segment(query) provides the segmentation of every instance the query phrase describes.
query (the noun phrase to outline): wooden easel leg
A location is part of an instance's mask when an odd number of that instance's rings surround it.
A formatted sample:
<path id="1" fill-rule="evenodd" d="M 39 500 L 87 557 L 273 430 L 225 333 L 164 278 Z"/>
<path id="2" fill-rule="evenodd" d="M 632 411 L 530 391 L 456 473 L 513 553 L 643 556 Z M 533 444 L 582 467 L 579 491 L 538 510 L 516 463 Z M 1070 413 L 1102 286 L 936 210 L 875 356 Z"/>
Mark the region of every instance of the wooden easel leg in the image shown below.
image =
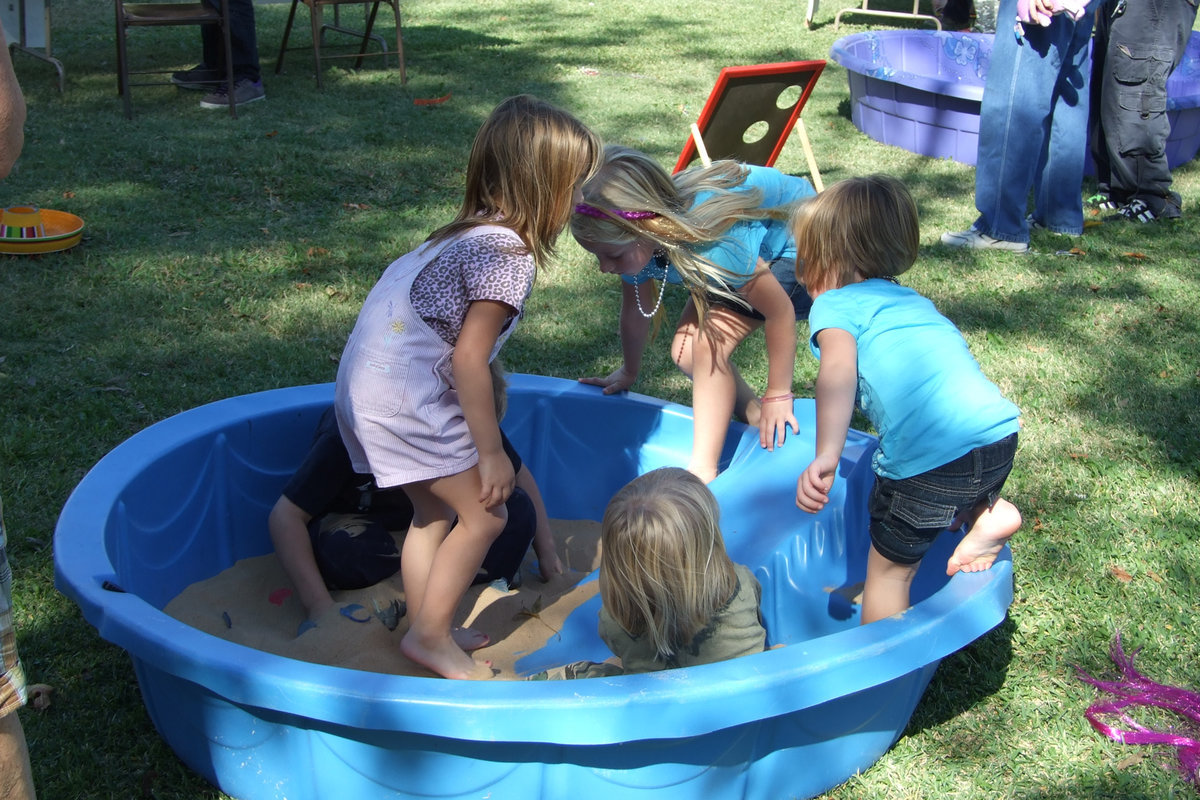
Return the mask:
<path id="1" fill-rule="evenodd" d="M 711 165 L 711 160 L 704 145 L 700 131 L 697 123 L 691 123 L 691 134 L 696 147 L 697 152 L 703 166 L 707 167 Z"/>
<path id="2" fill-rule="evenodd" d="M 824 190 L 823 182 L 820 175 L 807 133 L 802 119 L 798 117 L 793 130 L 799 135 L 806 159 L 813 184 L 818 193 Z"/>

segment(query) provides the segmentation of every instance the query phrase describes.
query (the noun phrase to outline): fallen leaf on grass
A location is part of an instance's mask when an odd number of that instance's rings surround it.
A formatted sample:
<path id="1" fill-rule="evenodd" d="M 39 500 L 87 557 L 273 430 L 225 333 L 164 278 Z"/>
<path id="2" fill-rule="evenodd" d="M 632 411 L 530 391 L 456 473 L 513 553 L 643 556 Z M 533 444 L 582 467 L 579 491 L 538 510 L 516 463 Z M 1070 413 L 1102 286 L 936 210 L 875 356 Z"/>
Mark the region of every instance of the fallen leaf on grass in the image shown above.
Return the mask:
<path id="1" fill-rule="evenodd" d="M 444 103 L 450 99 L 453 93 L 448 93 L 440 97 L 432 98 L 414 98 L 413 103 L 414 105 L 423 106 L 435 105 Z"/>
<path id="2" fill-rule="evenodd" d="M 366 210 L 370 209 L 370 205 L 363 203 L 356 203 L 351 202 L 343 204 L 344 208 L 355 210 Z"/>
<path id="3" fill-rule="evenodd" d="M 1130 258 L 1139 259 L 1146 259 L 1146 254 L 1139 252 L 1127 252 L 1120 255 Z"/>
<path id="4" fill-rule="evenodd" d="M 1137 752 L 1119 761 L 1116 766 L 1118 770 L 1124 770 L 1141 762 L 1146 757 L 1144 752 Z"/>
<path id="5" fill-rule="evenodd" d="M 1133 576 L 1119 566 L 1113 564 L 1110 568 L 1111 574 L 1121 582 L 1128 583 L 1133 580 Z"/>
<path id="6" fill-rule="evenodd" d="M 325 256 L 329 255 L 330 251 L 326 248 L 314 246 L 309 248 L 306 252 L 307 257 L 311 258 Z"/>

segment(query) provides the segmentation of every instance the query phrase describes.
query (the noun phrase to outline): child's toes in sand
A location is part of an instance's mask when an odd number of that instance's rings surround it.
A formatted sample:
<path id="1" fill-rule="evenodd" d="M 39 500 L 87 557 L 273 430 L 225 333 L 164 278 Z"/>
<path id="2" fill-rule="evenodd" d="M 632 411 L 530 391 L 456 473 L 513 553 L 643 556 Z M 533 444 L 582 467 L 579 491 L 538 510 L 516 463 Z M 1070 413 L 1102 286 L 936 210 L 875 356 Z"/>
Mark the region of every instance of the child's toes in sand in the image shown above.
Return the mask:
<path id="1" fill-rule="evenodd" d="M 947 564 L 947 575 L 951 576 L 958 572 L 979 572 L 989 569 L 1004 546 L 1020 526 L 1022 521 L 1021 514 L 1014 505 L 999 498 L 993 506 L 982 511 L 954 551 Z"/>
<path id="2" fill-rule="evenodd" d="M 492 678 L 493 674 L 490 662 L 478 663 L 459 647 L 449 635 L 425 639 L 411 629 L 401 641 L 400 647 L 405 656 L 417 663 L 448 679 L 473 680 L 484 680 Z"/>

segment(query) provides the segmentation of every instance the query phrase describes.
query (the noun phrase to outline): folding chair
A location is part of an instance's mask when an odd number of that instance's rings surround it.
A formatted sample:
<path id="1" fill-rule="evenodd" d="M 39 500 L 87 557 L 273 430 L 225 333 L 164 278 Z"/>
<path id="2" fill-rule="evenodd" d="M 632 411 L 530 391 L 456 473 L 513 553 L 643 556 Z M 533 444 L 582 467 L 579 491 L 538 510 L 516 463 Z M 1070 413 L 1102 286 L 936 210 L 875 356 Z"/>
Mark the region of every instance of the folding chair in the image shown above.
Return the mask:
<path id="1" fill-rule="evenodd" d="M 280 74 L 298 5 L 302 3 L 309 9 L 314 65 L 318 88 L 322 87 L 321 64 L 322 60 L 356 58 L 354 68 L 359 70 L 365 57 L 382 57 L 385 67 L 389 53 L 386 44 L 381 36 L 371 34 L 381 1 L 391 7 L 395 17 L 396 39 L 396 53 L 402 83 L 406 83 L 406 70 L 403 50 L 401 12 L 398 0 L 293 0 L 285 28 L 275 71 Z M 333 53 L 323 52 L 325 30 L 330 30 L 361 40 L 361 45 L 356 53 Z M 338 15 L 341 6 L 347 4 L 362 4 L 366 18 L 364 30 L 358 31 L 341 26 Z M 335 16 L 333 24 L 327 25 L 323 23 L 323 10 L 325 6 L 333 6 Z M 380 46 L 380 52 L 367 53 L 370 40 L 375 40 Z"/>
<path id="2" fill-rule="evenodd" d="M 127 32 L 130 28 L 142 27 L 218 25 L 223 37 L 225 58 L 224 73 L 231 117 L 237 118 L 233 86 L 233 71 L 230 38 L 228 0 L 221 0 L 218 9 L 201 2 L 127 3 L 122 0 L 115 0 L 118 61 L 118 91 L 123 100 L 126 118 L 132 119 L 130 88 L 134 86 L 169 85 L 170 80 L 131 82 L 130 77 L 134 75 L 165 74 L 171 70 L 155 69 L 131 70 L 129 63 Z"/>
<path id="3" fill-rule="evenodd" d="M 722 69 L 697 122 L 691 126 L 692 135 L 685 144 L 674 170 L 678 173 L 698 158 L 705 164 L 714 159 L 733 159 L 745 163 L 772 166 L 791 132 L 796 131 L 803 147 L 814 187 L 822 192 L 823 185 L 800 114 L 826 64 L 824 59 L 748 66 L 727 67 Z"/>
<path id="4" fill-rule="evenodd" d="M 839 10 L 835 16 L 834 31 L 838 30 L 842 16 L 848 14 L 854 14 L 896 19 L 932 21 L 939 32 L 942 28 L 940 19 L 934 15 L 919 13 L 919 0 L 913 0 L 911 12 L 904 12 L 869 9 L 867 0 L 861 0 L 861 5 L 857 7 L 850 7 Z M 815 14 L 818 0 L 810 0 L 809 13 L 806 19 L 806 26 L 811 27 L 811 19 Z"/>

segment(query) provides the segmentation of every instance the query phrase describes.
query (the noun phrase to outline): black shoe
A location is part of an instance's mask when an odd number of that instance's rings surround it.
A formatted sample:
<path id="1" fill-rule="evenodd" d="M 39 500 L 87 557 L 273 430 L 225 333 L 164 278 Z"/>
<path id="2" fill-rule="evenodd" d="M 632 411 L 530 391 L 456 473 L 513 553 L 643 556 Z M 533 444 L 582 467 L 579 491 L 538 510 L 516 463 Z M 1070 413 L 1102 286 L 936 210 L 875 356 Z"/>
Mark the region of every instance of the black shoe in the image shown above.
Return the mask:
<path id="1" fill-rule="evenodd" d="M 202 63 L 190 69 L 172 73 L 171 82 L 182 89 L 210 91 L 215 85 L 221 83 L 224 76 L 220 70 L 210 68 Z"/>
<path id="2" fill-rule="evenodd" d="M 1168 200 L 1159 211 L 1155 212 L 1142 199 L 1136 198 L 1120 207 L 1116 214 L 1104 217 L 1104 222 L 1119 222 L 1124 221 L 1142 223 L 1149 223 L 1164 219 L 1178 219 L 1181 215 L 1180 206 Z"/>

